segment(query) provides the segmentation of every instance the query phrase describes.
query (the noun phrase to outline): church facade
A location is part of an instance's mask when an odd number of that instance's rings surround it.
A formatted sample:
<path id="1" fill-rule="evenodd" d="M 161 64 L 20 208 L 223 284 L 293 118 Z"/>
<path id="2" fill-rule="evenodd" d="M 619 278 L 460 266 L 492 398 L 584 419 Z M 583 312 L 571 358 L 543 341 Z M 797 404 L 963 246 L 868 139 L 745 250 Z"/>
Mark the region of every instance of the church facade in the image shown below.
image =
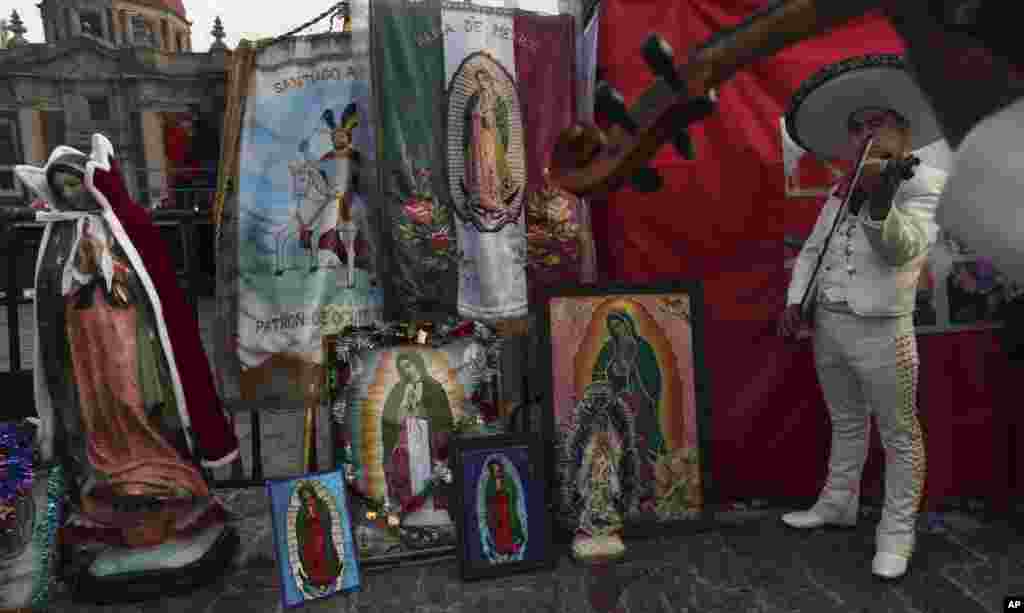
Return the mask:
<path id="1" fill-rule="evenodd" d="M 194 52 L 191 46 L 191 26 L 180 0 L 43 0 L 38 6 L 45 35 L 44 43 L 29 43 L 24 39 L 25 27 L 18 15 L 13 13 L 7 27 L 9 41 L 6 49 L 0 49 L 0 206 L 29 203 L 29 196 L 13 176 L 12 167 L 20 163 L 41 164 L 56 145 L 66 144 L 88 152 L 90 135 L 99 131 L 110 138 L 122 162 L 130 190 L 141 203 L 183 204 L 170 195 L 177 188 L 188 187 L 198 196 L 215 181 L 224 98 L 225 66 L 228 54 L 219 20 L 213 29 L 216 41 L 208 51 Z M 193 198 L 186 205 L 204 206 Z"/>

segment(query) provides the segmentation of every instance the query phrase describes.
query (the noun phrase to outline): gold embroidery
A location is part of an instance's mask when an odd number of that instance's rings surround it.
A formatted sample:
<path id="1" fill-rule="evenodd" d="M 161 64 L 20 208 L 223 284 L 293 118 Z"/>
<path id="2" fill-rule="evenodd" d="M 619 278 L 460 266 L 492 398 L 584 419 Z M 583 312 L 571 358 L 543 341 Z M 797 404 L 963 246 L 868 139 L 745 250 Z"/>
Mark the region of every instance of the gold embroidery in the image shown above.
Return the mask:
<path id="1" fill-rule="evenodd" d="M 900 427 L 910 432 L 911 456 L 914 476 L 912 484 L 914 500 L 913 507 L 914 516 L 920 512 L 926 469 L 926 459 L 922 432 L 916 409 L 918 373 L 919 362 L 916 349 L 916 339 L 912 332 L 896 339 L 898 373 L 902 385 L 903 397 L 900 409 Z M 893 552 L 909 557 L 913 550 L 913 545 L 908 545 L 903 552 Z"/>

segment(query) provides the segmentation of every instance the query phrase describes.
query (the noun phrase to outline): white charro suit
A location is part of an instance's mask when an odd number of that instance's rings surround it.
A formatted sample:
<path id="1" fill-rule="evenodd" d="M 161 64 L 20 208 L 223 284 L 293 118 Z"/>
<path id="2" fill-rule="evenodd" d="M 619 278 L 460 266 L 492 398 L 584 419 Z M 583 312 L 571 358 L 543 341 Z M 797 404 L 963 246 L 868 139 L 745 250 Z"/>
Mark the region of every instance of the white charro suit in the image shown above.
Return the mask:
<path id="1" fill-rule="evenodd" d="M 853 523 L 857 517 L 861 475 L 868 449 L 871 413 L 875 415 L 886 454 L 884 511 L 877 533 L 878 551 L 909 558 L 914 546 L 915 526 L 924 482 L 925 456 L 921 431 L 916 412 L 916 393 L 919 363 L 912 319 L 918 277 L 939 231 L 934 216 L 946 176 L 943 171 L 920 165 L 912 178 L 899 186 L 885 220 L 872 220 L 866 202 L 857 217 L 845 213 L 835 232 L 815 278 L 810 278 L 842 202 L 833 189 L 794 266 L 787 304 L 799 304 L 808 286 L 813 296 L 814 341 L 816 368 L 832 422 L 832 441 L 827 482 L 812 512 L 830 522 Z"/>

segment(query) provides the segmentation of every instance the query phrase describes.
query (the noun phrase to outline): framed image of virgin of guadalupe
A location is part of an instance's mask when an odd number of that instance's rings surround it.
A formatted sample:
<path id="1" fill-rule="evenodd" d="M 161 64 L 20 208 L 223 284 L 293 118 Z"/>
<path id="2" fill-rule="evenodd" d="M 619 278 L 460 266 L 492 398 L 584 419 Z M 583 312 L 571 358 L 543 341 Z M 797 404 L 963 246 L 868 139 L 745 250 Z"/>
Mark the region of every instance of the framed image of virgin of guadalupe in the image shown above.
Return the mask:
<path id="1" fill-rule="evenodd" d="M 453 435 L 464 431 L 499 432 L 496 411 L 499 394 L 500 342 L 492 328 L 469 321 L 453 321 L 438 326 L 431 332 L 407 333 L 399 323 L 363 329 L 350 329 L 335 341 L 337 394 L 331 411 L 340 436 L 338 456 L 353 496 L 356 540 L 361 563 L 365 566 L 402 564 L 417 559 L 454 555 L 456 540 L 451 494 L 450 441 Z"/>
<path id="2" fill-rule="evenodd" d="M 271 507 L 273 533 L 281 581 L 282 600 L 285 607 L 296 607 L 307 601 L 327 597 L 340 592 L 349 592 L 360 589 L 360 579 L 343 476 L 340 470 L 281 480 L 268 480 L 267 486 Z"/>
<path id="3" fill-rule="evenodd" d="M 649 286 L 574 286 L 551 289 L 542 302 L 542 348 L 536 380 L 546 382 L 544 396 L 551 409 L 547 435 L 554 444 L 556 460 L 552 469 L 559 527 L 577 538 L 603 539 L 663 532 L 671 524 L 690 529 L 706 525 L 705 503 L 709 493 L 709 402 L 702 348 L 702 292 L 700 282 L 679 282 Z"/>
<path id="4" fill-rule="evenodd" d="M 467 580 L 495 577 L 521 572 L 553 568 L 556 561 L 551 542 L 551 517 L 547 506 L 548 494 L 543 443 L 534 436 L 523 434 L 476 437 L 458 437 L 452 444 L 455 501 L 454 514 L 457 526 L 457 555 L 462 579 Z"/>

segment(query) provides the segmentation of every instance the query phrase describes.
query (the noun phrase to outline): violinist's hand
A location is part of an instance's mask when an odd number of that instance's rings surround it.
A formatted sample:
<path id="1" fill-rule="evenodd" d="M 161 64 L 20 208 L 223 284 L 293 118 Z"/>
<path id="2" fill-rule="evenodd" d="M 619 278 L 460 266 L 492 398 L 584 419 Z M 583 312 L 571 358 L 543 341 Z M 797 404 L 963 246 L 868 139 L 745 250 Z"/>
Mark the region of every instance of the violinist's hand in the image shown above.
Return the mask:
<path id="1" fill-rule="evenodd" d="M 867 154 L 867 159 L 863 167 L 861 175 L 861 186 L 870 190 L 877 184 L 887 160 L 899 160 L 904 158 L 906 154 L 902 133 L 893 127 L 883 126 L 875 132 L 871 146 Z"/>

